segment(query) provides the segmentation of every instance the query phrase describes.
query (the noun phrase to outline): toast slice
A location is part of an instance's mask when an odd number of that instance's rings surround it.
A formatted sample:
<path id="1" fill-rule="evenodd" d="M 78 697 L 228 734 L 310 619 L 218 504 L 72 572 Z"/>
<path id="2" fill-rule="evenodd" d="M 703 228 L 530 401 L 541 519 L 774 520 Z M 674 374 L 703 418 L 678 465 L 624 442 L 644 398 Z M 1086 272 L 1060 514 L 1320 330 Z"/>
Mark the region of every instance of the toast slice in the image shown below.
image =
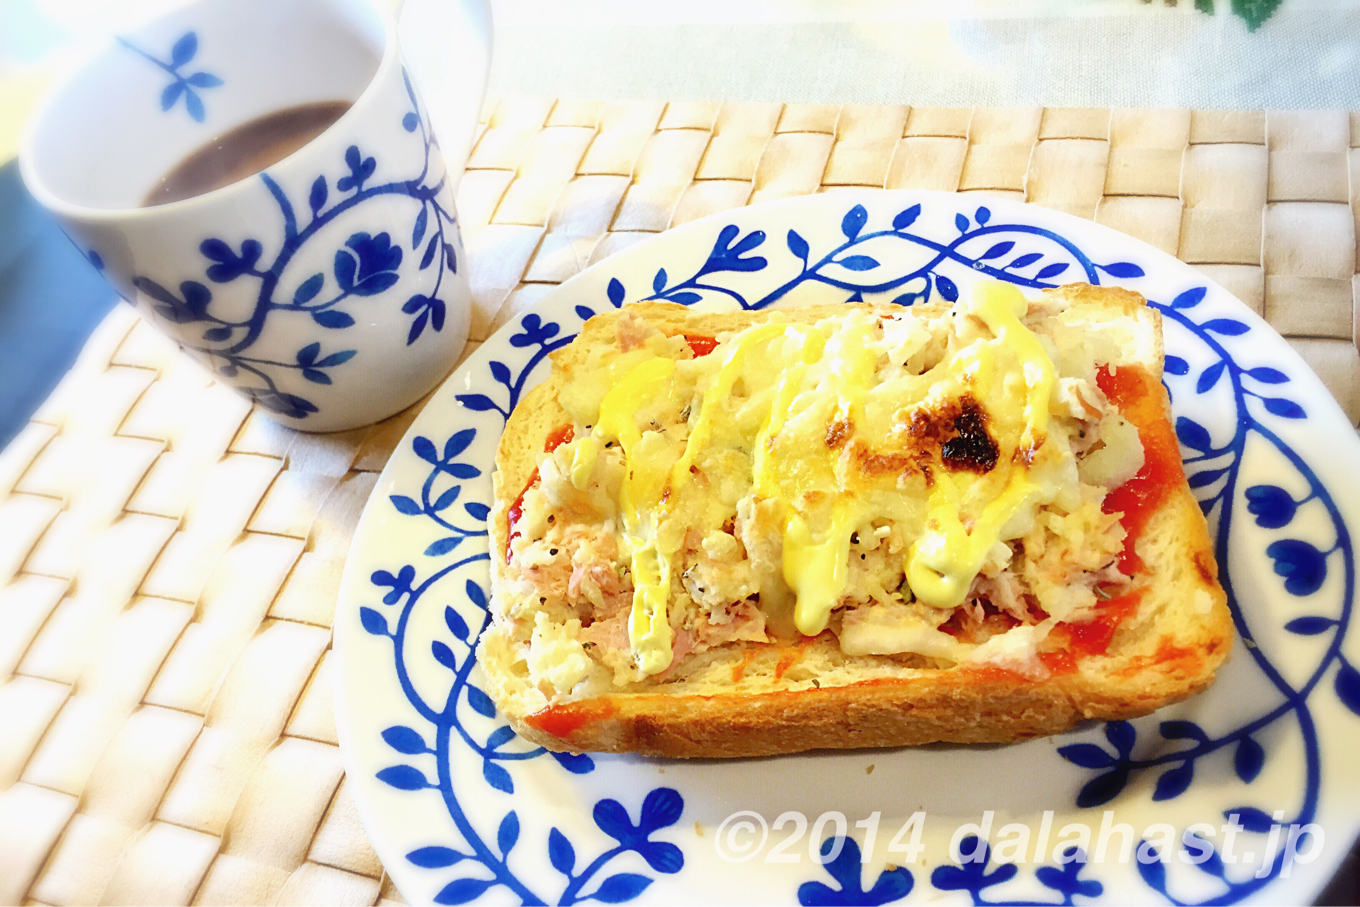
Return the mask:
<path id="1" fill-rule="evenodd" d="M 511 415 L 498 449 L 491 518 L 493 617 L 478 646 L 488 691 L 519 735 L 554 750 L 628 752 L 671 757 L 737 757 L 833 748 L 1014 741 L 1060 732 L 1083 720 L 1138 717 L 1206 688 L 1231 648 L 1232 626 L 1204 518 L 1185 480 L 1161 378 L 1163 355 L 1159 315 L 1133 292 L 1082 285 L 1061 286 L 1029 301 L 998 284 L 958 303 L 903 307 L 850 304 L 766 312 L 699 314 L 669 303 L 639 303 L 593 318 Z"/>

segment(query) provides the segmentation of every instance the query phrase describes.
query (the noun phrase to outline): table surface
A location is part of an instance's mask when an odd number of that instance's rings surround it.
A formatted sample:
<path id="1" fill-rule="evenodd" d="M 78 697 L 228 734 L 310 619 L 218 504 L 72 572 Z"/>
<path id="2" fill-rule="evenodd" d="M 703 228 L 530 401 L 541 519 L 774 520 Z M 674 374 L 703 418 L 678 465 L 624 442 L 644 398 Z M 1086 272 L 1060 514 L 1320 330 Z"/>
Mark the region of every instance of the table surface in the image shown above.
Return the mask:
<path id="1" fill-rule="evenodd" d="M 280 429 L 204 373 L 124 305 L 101 323 L 70 373 L 0 460 L 0 903 L 371 903 L 398 899 L 364 835 L 339 764 L 331 700 L 330 626 L 349 535 L 382 467 L 419 407 L 367 429 L 318 437 Z M 1346 175 L 1360 169 L 1360 115 L 1043 108 L 957 108 L 580 101 L 517 97 L 492 102 L 457 198 L 474 293 L 471 348 L 582 268 L 671 226 L 756 201 L 862 185 L 943 189 L 1034 201 L 1124 229 L 1190 261 L 1262 313 L 1326 376 L 1355 419 L 1360 410 L 1360 357 L 1352 340 L 1357 211 Z M 1355 900 L 1353 869 L 1323 899 L 1330 904 Z"/>

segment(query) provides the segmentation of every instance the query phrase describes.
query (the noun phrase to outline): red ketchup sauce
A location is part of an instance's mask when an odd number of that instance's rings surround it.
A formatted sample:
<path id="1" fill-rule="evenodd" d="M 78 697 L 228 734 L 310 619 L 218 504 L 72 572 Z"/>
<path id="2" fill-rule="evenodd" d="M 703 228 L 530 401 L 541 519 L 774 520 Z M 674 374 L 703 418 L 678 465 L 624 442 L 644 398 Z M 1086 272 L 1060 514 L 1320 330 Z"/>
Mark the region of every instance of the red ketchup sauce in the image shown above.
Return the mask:
<path id="1" fill-rule="evenodd" d="M 512 542 L 520 536 L 517 525 L 523 514 L 523 505 L 526 492 L 539 482 L 539 470 L 535 468 L 524 488 L 507 510 L 507 534 L 505 552 L 505 558 L 507 565 L 510 560 Z M 574 436 L 574 427 L 570 424 L 565 424 L 555 429 L 547 436 L 544 447 L 545 452 L 551 453 L 563 444 L 570 442 Z"/>
<path id="2" fill-rule="evenodd" d="M 711 354 L 718 344 L 718 341 L 713 337 L 701 335 L 683 334 L 690 347 L 696 359 Z"/>
<path id="3" fill-rule="evenodd" d="M 1164 392 L 1157 381 L 1144 369 L 1125 366 L 1113 374 L 1105 367 L 1099 368 L 1097 378 L 1099 387 L 1137 429 L 1145 454 L 1145 463 L 1135 476 L 1106 496 L 1103 506 L 1104 513 L 1122 513 L 1121 522 L 1127 533 L 1119 561 L 1120 570 L 1127 575 L 1135 575 L 1145 568 L 1135 549 L 1149 518 L 1161 505 L 1171 490 L 1183 484 L 1185 480 L 1177 439 L 1165 417 L 1163 408 Z"/>
<path id="4" fill-rule="evenodd" d="M 606 719 L 617 713 L 619 707 L 609 702 L 583 702 L 549 706 L 526 717 L 526 723 L 538 730 L 562 740 L 569 740 L 577 730 L 589 723 Z"/>
<path id="5" fill-rule="evenodd" d="M 1135 548 L 1151 515 L 1157 511 L 1172 490 L 1185 481 L 1177 438 L 1164 416 L 1162 387 L 1145 369 L 1125 366 L 1112 373 L 1103 365 L 1097 372 L 1097 383 L 1106 396 L 1137 429 L 1145 454 L 1145 464 L 1132 478 L 1106 496 L 1102 509 L 1106 514 L 1119 513 L 1126 534 L 1119 558 L 1119 568 L 1125 575 L 1136 576 L 1146 568 Z M 1041 654 L 1041 660 L 1054 673 L 1068 673 L 1075 669 L 1077 659 L 1084 656 L 1105 655 L 1122 621 L 1136 612 L 1146 589 L 1138 589 L 1099 605 L 1094 616 L 1089 621 L 1061 625 L 1058 632 L 1065 634 L 1066 644 L 1060 650 Z"/>
<path id="6" fill-rule="evenodd" d="M 1066 643 L 1062 649 L 1041 654 L 1040 659 L 1055 675 L 1069 673 L 1076 669 L 1076 659 L 1086 656 L 1106 654 L 1116 632 L 1124 619 L 1136 612 L 1146 589 L 1139 589 L 1102 603 L 1097 608 L 1095 615 L 1087 622 L 1062 624 L 1055 630 L 1055 634 L 1066 634 Z"/>

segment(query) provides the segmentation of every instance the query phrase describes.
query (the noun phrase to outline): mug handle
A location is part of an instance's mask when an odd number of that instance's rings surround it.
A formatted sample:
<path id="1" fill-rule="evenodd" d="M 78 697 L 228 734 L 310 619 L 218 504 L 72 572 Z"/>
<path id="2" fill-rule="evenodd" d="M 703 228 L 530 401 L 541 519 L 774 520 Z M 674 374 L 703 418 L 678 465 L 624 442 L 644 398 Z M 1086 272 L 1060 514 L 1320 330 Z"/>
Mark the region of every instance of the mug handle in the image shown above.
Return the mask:
<path id="1" fill-rule="evenodd" d="M 489 0 L 397 0 L 394 11 L 398 21 L 398 36 L 403 57 L 424 101 L 447 168 L 447 181 L 452 191 L 456 192 L 470 155 L 486 90 L 491 56 L 493 24 Z"/>

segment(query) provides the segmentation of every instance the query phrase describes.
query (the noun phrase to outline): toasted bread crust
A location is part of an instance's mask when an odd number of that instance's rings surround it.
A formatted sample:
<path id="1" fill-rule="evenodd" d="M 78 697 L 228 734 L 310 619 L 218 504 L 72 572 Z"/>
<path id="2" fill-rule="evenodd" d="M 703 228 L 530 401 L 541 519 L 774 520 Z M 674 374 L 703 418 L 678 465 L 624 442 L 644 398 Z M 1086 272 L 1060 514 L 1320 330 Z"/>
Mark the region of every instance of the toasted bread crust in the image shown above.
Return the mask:
<path id="1" fill-rule="evenodd" d="M 737 757 L 826 749 L 912 745 L 932 742 L 1003 743 L 1061 732 L 1086 719 L 1110 720 L 1138 717 L 1207 688 L 1232 646 L 1232 625 L 1204 517 L 1184 480 L 1149 517 L 1138 549 L 1150 579 L 1139 609 L 1122 623 L 1106 655 L 1080 658 L 1074 670 L 1034 681 L 997 668 L 963 665 L 944 670 L 891 665 L 891 660 L 872 656 L 848 660 L 876 664 L 864 679 L 818 687 L 783 671 L 808 652 L 839 647 L 829 633 L 798 646 L 752 645 L 714 652 L 711 673 L 731 668 L 731 689 L 704 695 L 651 686 L 559 705 L 532 715 L 520 708 L 507 633 L 495 624 L 485 632 L 478 653 L 488 677 L 488 690 L 519 735 L 554 750 L 623 752 L 672 757 Z M 529 480 L 546 436 L 568 418 L 557 402 L 557 391 L 589 343 L 612 334 L 615 315 L 591 319 L 577 342 L 556 353 L 553 377 L 526 395 L 509 420 L 497 453 L 496 504 L 490 519 L 494 584 L 503 571 L 509 506 Z M 1055 289 L 1077 307 L 1115 319 L 1130 319 L 1143 342 L 1127 362 L 1160 376 L 1163 356 L 1159 319 L 1139 295 L 1120 290 L 1074 285 Z M 647 303 L 646 319 L 668 333 L 695 332 L 711 335 L 748 326 L 763 314 L 696 315 L 679 306 Z M 791 320 L 815 321 L 844 311 L 843 305 L 783 311 Z M 1170 420 L 1169 398 L 1158 383 L 1162 416 Z M 766 677 L 763 690 L 739 679 L 744 675 Z"/>

